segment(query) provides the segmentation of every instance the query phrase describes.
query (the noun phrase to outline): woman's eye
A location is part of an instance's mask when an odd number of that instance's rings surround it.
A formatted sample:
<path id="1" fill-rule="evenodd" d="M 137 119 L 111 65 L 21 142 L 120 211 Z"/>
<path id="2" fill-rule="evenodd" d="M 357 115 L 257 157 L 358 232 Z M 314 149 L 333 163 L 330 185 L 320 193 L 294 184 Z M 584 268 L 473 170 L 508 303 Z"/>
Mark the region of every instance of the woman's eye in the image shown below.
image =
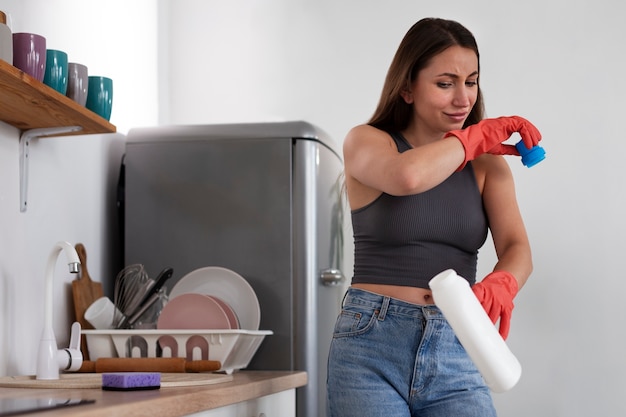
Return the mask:
<path id="1" fill-rule="evenodd" d="M 448 82 L 439 82 L 437 83 L 438 87 L 443 88 L 448 88 L 452 86 L 452 83 Z"/>
<path id="2" fill-rule="evenodd" d="M 476 81 L 468 81 L 464 84 L 469 87 L 473 87 L 477 85 L 479 83 Z"/>

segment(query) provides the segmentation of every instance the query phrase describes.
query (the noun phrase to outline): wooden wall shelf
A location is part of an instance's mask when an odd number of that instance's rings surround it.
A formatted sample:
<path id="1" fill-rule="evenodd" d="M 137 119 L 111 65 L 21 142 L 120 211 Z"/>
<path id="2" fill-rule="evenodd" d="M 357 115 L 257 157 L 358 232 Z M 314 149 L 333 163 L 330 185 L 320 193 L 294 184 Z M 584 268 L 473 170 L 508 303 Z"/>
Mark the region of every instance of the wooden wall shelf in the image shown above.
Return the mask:
<path id="1" fill-rule="evenodd" d="M 112 133 L 116 132 L 116 127 L 103 118 L 15 67 L 0 59 L 0 120 L 13 126 L 23 131 L 38 128 L 48 128 L 68 126 L 81 126 L 82 130 L 67 134 L 81 134 Z"/>

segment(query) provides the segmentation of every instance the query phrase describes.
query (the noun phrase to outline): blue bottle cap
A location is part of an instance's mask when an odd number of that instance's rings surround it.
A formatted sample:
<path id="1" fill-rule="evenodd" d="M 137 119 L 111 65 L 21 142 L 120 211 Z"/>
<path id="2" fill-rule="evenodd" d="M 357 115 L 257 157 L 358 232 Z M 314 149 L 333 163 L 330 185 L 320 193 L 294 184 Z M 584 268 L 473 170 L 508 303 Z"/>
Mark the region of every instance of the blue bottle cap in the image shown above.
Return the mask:
<path id="1" fill-rule="evenodd" d="M 535 165 L 545 159 L 546 152 L 541 146 L 537 145 L 528 150 L 522 140 L 515 145 L 522 158 L 522 163 L 529 168 Z"/>

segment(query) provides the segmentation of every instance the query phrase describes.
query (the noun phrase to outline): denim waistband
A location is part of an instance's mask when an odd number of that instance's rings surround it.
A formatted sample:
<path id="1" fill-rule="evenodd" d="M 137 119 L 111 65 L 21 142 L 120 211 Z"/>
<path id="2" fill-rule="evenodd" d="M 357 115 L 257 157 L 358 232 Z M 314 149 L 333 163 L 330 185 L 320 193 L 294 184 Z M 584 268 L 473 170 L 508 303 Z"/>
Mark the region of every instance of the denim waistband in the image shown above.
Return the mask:
<path id="1" fill-rule="evenodd" d="M 418 317 L 425 317 L 431 319 L 444 319 L 443 313 L 435 304 L 425 304 L 423 305 L 410 303 L 405 301 L 375 293 L 360 289 L 349 287 L 344 297 L 343 305 L 357 305 L 380 310 L 381 319 L 386 313 L 397 313 L 407 315 L 412 315 Z"/>

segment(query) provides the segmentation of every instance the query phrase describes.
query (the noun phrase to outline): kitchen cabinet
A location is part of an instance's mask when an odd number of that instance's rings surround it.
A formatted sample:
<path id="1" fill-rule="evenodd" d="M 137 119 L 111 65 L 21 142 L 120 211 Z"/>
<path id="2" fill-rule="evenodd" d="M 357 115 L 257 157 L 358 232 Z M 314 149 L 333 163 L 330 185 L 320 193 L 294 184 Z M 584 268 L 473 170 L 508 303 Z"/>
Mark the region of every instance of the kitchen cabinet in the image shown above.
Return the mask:
<path id="1" fill-rule="evenodd" d="M 295 389 L 290 389 L 274 394 L 212 410 L 196 413 L 186 417 L 296 417 Z"/>
<path id="2" fill-rule="evenodd" d="M 100 116 L 82 106 L 8 63 L 0 59 L 0 120 L 23 131 L 38 128 L 50 128 L 72 126 L 78 126 L 83 129 L 72 133 L 77 134 L 116 133 L 116 127 Z"/>

